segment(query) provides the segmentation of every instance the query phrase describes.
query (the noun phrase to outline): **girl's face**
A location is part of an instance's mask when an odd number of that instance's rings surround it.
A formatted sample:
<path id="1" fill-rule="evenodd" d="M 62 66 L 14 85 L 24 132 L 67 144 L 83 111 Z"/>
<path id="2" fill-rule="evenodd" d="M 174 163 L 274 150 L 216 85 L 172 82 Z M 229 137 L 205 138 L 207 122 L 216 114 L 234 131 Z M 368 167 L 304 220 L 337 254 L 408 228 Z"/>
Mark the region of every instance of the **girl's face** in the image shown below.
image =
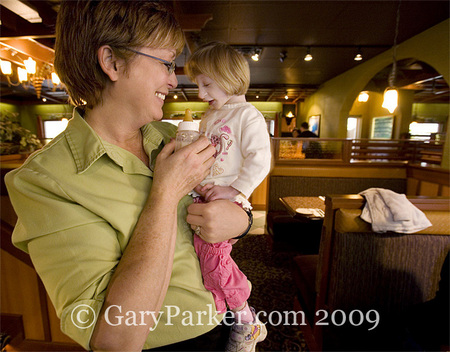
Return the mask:
<path id="1" fill-rule="evenodd" d="M 199 89 L 198 97 L 204 101 L 209 103 L 210 108 L 217 110 L 221 108 L 229 101 L 232 96 L 223 91 L 215 81 L 206 75 L 200 74 L 195 79 Z"/>

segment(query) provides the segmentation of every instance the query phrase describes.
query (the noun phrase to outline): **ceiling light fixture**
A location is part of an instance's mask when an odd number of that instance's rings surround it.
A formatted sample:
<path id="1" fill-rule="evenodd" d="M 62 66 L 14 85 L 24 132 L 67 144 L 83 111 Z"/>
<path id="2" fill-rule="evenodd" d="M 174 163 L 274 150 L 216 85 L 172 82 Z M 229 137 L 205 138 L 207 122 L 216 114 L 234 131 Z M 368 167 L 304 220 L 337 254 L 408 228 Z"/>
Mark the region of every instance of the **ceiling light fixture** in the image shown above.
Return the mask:
<path id="1" fill-rule="evenodd" d="M 33 86 L 36 92 L 37 99 L 40 99 L 43 84 L 46 79 L 51 80 L 53 85 L 52 89 L 54 92 L 61 82 L 59 78 L 48 63 L 44 63 L 39 67 L 37 67 L 36 61 L 29 57 L 27 60 L 23 60 L 23 62 L 25 69 L 21 67 L 17 67 L 17 82 L 12 82 L 11 77 L 13 76 L 13 72 L 11 62 L 4 60 L 0 60 L 0 68 L 2 73 L 6 76 L 9 86 L 19 86 L 21 83 L 25 90 Z"/>
<path id="2" fill-rule="evenodd" d="M 393 52 L 393 60 L 392 69 L 389 75 L 388 82 L 389 86 L 385 89 L 384 94 L 382 107 L 387 109 L 390 113 L 394 112 L 398 105 L 398 92 L 395 87 L 395 82 L 397 71 L 396 52 L 397 48 L 397 44 L 398 30 L 400 18 L 400 10 L 401 0 L 399 0 L 397 11 L 395 31 L 394 39 Z"/>
<path id="3" fill-rule="evenodd" d="M 31 23 L 42 23 L 42 19 L 37 11 L 32 8 L 24 3 L 18 0 L 1 0 L 0 3 L 3 6 L 7 8 L 11 11 L 15 13 L 26 20 Z"/>
<path id="4" fill-rule="evenodd" d="M 175 93 L 173 97 L 175 100 L 178 99 L 178 97 Z"/>
<path id="5" fill-rule="evenodd" d="M 289 99 L 287 91 L 286 94 L 284 98 L 286 99 L 284 100 L 288 100 Z"/>
<path id="6" fill-rule="evenodd" d="M 251 55 L 251 59 L 254 61 L 259 61 L 262 50 L 261 48 L 255 48 L 253 54 Z"/>
<path id="7" fill-rule="evenodd" d="M 233 47 L 243 55 L 247 57 L 249 57 L 254 61 L 259 61 L 263 49 L 261 48 L 263 47 L 247 46 L 235 46 Z"/>
<path id="8" fill-rule="evenodd" d="M 287 52 L 284 50 L 280 52 L 279 57 L 280 62 L 283 63 L 287 57 Z"/>
<path id="9" fill-rule="evenodd" d="M 307 53 L 305 57 L 304 56 L 304 61 L 311 61 L 313 58 L 311 54 L 310 53 L 310 47 L 307 48 Z"/>
<path id="10" fill-rule="evenodd" d="M 359 46 L 358 51 L 354 58 L 354 61 L 361 61 L 363 59 L 361 51 L 361 49 Z"/>

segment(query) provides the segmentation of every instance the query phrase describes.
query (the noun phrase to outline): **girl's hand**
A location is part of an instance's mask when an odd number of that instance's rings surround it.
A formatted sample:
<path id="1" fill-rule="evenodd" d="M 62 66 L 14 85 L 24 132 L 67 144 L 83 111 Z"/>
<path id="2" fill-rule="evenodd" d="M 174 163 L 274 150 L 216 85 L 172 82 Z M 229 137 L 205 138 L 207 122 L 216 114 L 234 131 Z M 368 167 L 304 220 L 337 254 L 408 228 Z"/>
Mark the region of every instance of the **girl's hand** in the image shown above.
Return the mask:
<path id="1" fill-rule="evenodd" d="M 200 137 L 197 141 L 185 147 L 174 153 L 175 145 L 175 139 L 163 147 L 156 160 L 153 181 L 152 192 L 161 192 L 167 195 L 175 195 L 178 200 L 184 196 L 203 180 L 209 173 L 214 161 L 215 148 L 211 145 L 206 137 Z"/>
<path id="2" fill-rule="evenodd" d="M 221 199 L 226 199 L 231 200 L 235 198 L 240 192 L 230 186 L 225 186 L 213 185 L 213 186 L 206 190 L 205 195 L 204 193 L 204 198 L 207 202 L 216 200 Z"/>

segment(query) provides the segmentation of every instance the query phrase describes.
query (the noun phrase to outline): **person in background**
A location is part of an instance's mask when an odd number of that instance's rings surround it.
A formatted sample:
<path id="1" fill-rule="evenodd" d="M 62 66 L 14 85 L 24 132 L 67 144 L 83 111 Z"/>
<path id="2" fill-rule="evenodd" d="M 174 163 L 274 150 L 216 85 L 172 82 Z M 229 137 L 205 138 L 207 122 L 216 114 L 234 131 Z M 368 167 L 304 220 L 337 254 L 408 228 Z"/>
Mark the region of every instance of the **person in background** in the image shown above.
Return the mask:
<path id="1" fill-rule="evenodd" d="M 317 134 L 316 134 L 309 130 L 309 126 L 307 122 L 303 122 L 300 127 L 300 134 L 297 136 L 300 138 L 318 138 Z"/>
<path id="2" fill-rule="evenodd" d="M 322 157 L 322 148 L 320 144 L 321 143 L 315 142 L 303 141 L 302 150 L 302 152 L 305 154 L 305 158 L 310 158 L 317 159 Z M 316 134 L 309 130 L 309 126 L 307 122 L 303 122 L 300 127 L 300 132 L 298 136 L 298 138 L 319 138 Z"/>
<path id="3" fill-rule="evenodd" d="M 292 131 L 292 137 L 294 138 L 298 138 L 301 132 L 300 131 L 298 128 L 294 128 Z"/>
<path id="4" fill-rule="evenodd" d="M 216 151 L 206 137 L 174 153 L 176 127 L 162 122 L 164 100 L 169 91 L 177 86 L 174 60 L 184 47 L 183 32 L 173 16 L 160 2 L 140 1 L 63 1 L 59 10 L 56 31 L 55 67 L 76 108 L 66 130 L 41 149 L 30 156 L 21 167 L 7 174 L 5 180 L 11 200 L 18 217 L 12 240 L 15 245 L 29 254 L 61 321 L 62 331 L 88 350 L 131 351 L 167 346 L 166 350 L 223 351 L 229 332 L 215 311 L 213 295 L 204 287 L 198 259 L 193 246 L 192 228 L 207 242 L 221 242 L 242 235 L 251 220 L 241 207 L 228 200 L 217 200 L 202 204 L 192 204 L 192 198 L 187 194 L 209 174 Z M 186 324 L 182 321 L 188 313 L 197 316 L 200 312 L 205 319 L 194 324 Z"/>
<path id="5" fill-rule="evenodd" d="M 213 201 L 219 199 L 228 199 L 242 206 L 249 213 L 252 208 L 248 200 L 253 191 L 264 179 L 270 170 L 271 164 L 270 140 L 264 117 L 255 107 L 246 101 L 245 97 L 250 81 L 250 72 L 247 60 L 232 47 L 224 43 L 212 42 L 199 47 L 189 59 L 185 67 L 186 74 L 199 87 L 199 97 L 211 106 L 202 119 L 200 125 L 200 132 L 208 137 L 216 148 L 215 161 L 210 174 L 195 190 L 200 196 L 201 201 Z M 225 352 L 255 351 L 256 343 L 264 340 L 267 334 L 266 327 L 256 317 L 254 309 L 249 306 L 247 301 L 250 295 L 250 290 L 247 278 L 240 270 L 231 257 L 232 243 L 226 241 L 219 243 L 207 243 L 200 237 L 194 234 L 194 244 L 200 260 L 205 286 L 214 294 L 217 310 L 224 313 L 228 307 L 235 313 L 235 320 Z"/>

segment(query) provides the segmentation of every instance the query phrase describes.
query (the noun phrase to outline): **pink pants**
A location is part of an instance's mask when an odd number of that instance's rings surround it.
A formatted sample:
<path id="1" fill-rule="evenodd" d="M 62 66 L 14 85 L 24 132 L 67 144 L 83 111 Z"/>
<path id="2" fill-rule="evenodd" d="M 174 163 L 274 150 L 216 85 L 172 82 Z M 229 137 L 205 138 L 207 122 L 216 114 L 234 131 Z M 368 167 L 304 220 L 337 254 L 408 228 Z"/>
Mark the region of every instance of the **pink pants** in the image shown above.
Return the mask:
<path id="1" fill-rule="evenodd" d="M 226 241 L 214 244 L 205 242 L 198 236 L 194 234 L 194 246 L 200 261 L 200 265 L 205 288 L 213 293 L 217 311 L 223 314 L 227 309 L 227 304 L 230 309 L 234 309 L 243 305 L 250 295 L 250 289 L 248 285 L 247 278 L 239 269 L 237 265 L 231 257 L 232 245 Z"/>

